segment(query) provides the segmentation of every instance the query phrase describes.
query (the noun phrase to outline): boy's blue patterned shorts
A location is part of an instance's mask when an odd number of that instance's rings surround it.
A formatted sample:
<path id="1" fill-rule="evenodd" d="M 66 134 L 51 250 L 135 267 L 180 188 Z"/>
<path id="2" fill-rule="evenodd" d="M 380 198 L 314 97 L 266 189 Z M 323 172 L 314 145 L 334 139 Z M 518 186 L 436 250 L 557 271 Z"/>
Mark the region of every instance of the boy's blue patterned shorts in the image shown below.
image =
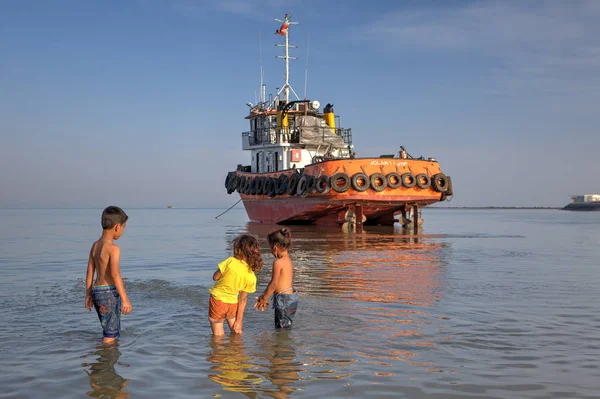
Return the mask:
<path id="1" fill-rule="evenodd" d="M 91 293 L 93 303 L 101 323 L 103 330 L 103 336 L 106 338 L 117 338 L 120 334 L 120 321 L 122 302 L 115 285 L 107 285 L 105 286 L 93 286 Z"/>
<path id="2" fill-rule="evenodd" d="M 291 294 L 284 294 L 282 293 L 274 295 L 273 306 L 275 310 L 274 314 L 275 328 L 291 328 L 293 323 L 293 318 L 297 310 L 298 304 L 298 298 L 295 288 Z"/>

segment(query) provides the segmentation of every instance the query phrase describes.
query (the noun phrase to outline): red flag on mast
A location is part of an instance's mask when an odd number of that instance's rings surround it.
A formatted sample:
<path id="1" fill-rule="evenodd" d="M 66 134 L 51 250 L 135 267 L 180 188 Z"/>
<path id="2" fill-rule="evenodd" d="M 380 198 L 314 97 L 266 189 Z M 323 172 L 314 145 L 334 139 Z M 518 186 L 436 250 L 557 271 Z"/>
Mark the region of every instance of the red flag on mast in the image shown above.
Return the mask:
<path id="1" fill-rule="evenodd" d="M 275 33 L 280 35 L 283 36 L 287 33 L 289 26 L 289 19 L 288 14 L 285 14 L 285 18 L 281 26 Z"/>

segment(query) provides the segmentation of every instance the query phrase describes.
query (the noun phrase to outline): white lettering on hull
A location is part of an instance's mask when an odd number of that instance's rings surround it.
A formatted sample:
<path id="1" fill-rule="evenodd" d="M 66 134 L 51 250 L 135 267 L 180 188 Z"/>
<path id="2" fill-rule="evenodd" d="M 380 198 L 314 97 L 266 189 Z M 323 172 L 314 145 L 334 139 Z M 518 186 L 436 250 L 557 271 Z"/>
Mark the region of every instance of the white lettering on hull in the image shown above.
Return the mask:
<path id="1" fill-rule="evenodd" d="M 404 167 L 408 165 L 409 164 L 405 161 L 384 160 L 373 160 L 371 161 L 370 162 L 370 166 L 400 166 Z"/>

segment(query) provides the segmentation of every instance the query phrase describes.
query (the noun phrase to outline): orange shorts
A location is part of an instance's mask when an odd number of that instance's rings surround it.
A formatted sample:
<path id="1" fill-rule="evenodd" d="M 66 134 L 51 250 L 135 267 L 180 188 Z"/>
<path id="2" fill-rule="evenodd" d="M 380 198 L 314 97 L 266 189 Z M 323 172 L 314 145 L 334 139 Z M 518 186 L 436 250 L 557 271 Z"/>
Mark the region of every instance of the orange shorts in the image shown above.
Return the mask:
<path id="1" fill-rule="evenodd" d="M 209 317 L 210 321 L 217 322 L 223 321 L 224 319 L 228 319 L 235 318 L 237 313 L 237 308 L 238 304 L 236 303 L 231 304 L 223 302 L 217 299 L 210 295 L 209 306 Z"/>

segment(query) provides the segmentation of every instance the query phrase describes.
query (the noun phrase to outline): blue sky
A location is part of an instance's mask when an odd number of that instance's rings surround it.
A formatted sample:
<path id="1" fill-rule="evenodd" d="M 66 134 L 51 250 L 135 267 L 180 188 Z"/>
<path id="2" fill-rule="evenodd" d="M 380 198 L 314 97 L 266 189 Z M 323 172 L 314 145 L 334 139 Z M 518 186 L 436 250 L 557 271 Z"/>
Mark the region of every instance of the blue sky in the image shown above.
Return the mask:
<path id="1" fill-rule="evenodd" d="M 347 1 L 343 3 L 316 1 L 206 1 L 194 0 L 56 1 L 1 0 L 0 11 L 0 207 L 103 207 L 112 203 L 127 207 L 161 207 L 171 204 L 180 207 L 226 207 L 238 200 L 237 194 L 227 196 L 222 185 L 226 172 L 249 162 L 249 155 L 241 150 L 241 132 L 248 130 L 246 101 L 254 101 L 259 84 L 260 36 L 267 92 L 272 92 L 283 83 L 283 61 L 274 58 L 279 54 L 276 19 L 291 11 L 300 25 L 291 27 L 291 42 L 301 47 L 293 53 L 301 59 L 292 63 L 291 84 L 302 97 L 308 47 L 307 98 L 333 103 L 344 127 L 352 127 L 355 147 L 361 157 L 394 152 L 403 144 L 414 156 L 436 157 L 445 173 L 452 176 L 456 194 L 451 206 L 560 206 L 569 202 L 571 194 L 600 192 L 600 134 L 600 24 L 600 1 Z"/>

